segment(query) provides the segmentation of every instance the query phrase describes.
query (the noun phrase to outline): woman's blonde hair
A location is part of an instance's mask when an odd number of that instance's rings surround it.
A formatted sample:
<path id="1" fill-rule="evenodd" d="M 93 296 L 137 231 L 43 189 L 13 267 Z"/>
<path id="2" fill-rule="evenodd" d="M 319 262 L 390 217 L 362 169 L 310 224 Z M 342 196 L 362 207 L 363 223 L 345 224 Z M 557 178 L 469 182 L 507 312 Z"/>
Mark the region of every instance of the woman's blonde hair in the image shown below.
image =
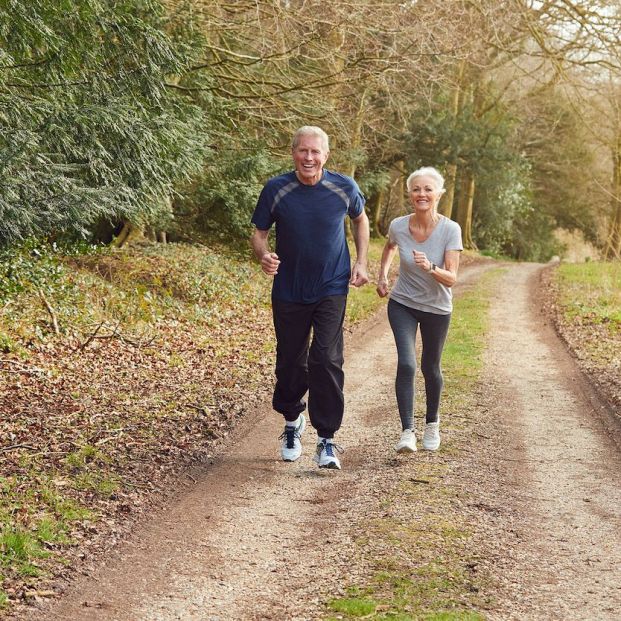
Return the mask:
<path id="1" fill-rule="evenodd" d="M 444 178 L 441 174 L 437 169 L 433 167 L 428 166 L 426 167 L 422 167 L 416 170 L 410 174 L 407 180 L 406 185 L 408 192 L 411 191 L 411 187 L 414 179 L 423 176 L 428 176 L 433 178 L 437 183 L 437 190 L 443 192 L 444 192 Z"/>

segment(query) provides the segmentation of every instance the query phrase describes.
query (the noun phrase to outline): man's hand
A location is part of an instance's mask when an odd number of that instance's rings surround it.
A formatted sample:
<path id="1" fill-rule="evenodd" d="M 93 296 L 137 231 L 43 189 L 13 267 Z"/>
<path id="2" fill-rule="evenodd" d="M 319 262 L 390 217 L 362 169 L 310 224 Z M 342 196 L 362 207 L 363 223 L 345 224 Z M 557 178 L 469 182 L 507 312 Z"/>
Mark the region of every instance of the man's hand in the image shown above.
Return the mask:
<path id="1" fill-rule="evenodd" d="M 366 266 L 356 262 L 352 269 L 352 275 L 350 281 L 350 285 L 355 287 L 359 287 L 369 282 Z"/>
<path id="2" fill-rule="evenodd" d="M 250 241 L 255 255 L 261 266 L 264 273 L 270 276 L 274 276 L 278 273 L 278 269 L 280 262 L 278 255 L 270 251 L 268 243 L 269 230 L 255 229 Z"/>
<path id="3" fill-rule="evenodd" d="M 268 275 L 273 276 L 277 274 L 280 261 L 277 254 L 272 252 L 267 252 L 262 256 L 260 261 L 263 272 Z"/>

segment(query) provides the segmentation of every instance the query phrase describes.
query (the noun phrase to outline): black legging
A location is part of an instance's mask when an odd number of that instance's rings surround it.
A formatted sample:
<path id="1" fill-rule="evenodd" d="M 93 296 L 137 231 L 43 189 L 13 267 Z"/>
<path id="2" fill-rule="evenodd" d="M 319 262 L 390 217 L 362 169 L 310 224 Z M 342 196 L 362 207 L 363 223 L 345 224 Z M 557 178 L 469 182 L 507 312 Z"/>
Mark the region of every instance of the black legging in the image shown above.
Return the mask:
<path id="1" fill-rule="evenodd" d="M 395 388 L 399 412 L 403 429 L 414 429 L 415 379 L 417 365 L 415 346 L 417 329 L 420 324 L 422 343 L 421 370 L 425 379 L 426 401 L 426 422 L 437 422 L 440 399 L 443 383 L 440 361 L 449 326 L 451 314 L 442 315 L 413 309 L 391 299 L 388 304 L 388 317 L 394 335 L 398 356 L 398 361 Z"/>

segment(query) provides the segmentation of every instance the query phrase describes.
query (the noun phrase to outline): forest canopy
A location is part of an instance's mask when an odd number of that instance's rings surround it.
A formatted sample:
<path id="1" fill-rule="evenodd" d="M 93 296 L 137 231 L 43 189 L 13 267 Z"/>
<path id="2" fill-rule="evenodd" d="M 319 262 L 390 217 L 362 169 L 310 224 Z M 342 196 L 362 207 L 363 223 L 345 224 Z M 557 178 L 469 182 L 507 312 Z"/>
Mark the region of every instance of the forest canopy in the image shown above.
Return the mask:
<path id="1" fill-rule="evenodd" d="M 234 241 L 248 235 L 250 215 L 262 184 L 269 176 L 290 167 L 290 135 L 304 124 L 321 125 L 331 137 L 330 167 L 356 177 L 366 197 L 375 235 L 385 234 L 389 219 L 407 212 L 404 183 L 408 173 L 420 164 L 437 166 L 447 178 L 442 213 L 460 222 L 467 247 L 522 259 L 544 260 L 561 251 L 555 230 L 576 231 L 609 258 L 621 258 L 621 8 L 614 0 L 468 0 L 383 0 L 251 0 L 0 0 L 0 245 L 9 248 L 28 239 L 110 241 L 121 244 L 135 235 L 163 239 Z"/>

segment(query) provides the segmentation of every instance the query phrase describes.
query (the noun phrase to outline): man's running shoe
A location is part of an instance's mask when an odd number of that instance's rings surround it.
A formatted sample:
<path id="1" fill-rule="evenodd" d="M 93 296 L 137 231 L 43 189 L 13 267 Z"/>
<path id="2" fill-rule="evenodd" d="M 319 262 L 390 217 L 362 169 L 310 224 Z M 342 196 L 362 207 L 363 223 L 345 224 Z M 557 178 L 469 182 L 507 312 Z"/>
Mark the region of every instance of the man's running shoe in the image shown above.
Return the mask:
<path id="1" fill-rule="evenodd" d="M 416 442 L 416 435 L 413 429 L 407 429 L 402 432 L 399 441 L 396 446 L 396 451 L 399 453 L 411 453 L 417 451 Z"/>
<path id="2" fill-rule="evenodd" d="M 422 443 L 424 450 L 434 451 L 438 449 L 441 441 L 439 431 L 439 421 L 434 423 L 426 423 L 423 435 Z"/>
<path id="3" fill-rule="evenodd" d="M 335 452 L 343 453 L 343 449 L 335 444 L 329 439 L 325 439 L 317 444 L 316 452 L 313 458 L 320 468 L 335 469 L 341 469 L 340 462 Z"/>
<path id="4" fill-rule="evenodd" d="M 302 451 L 301 436 L 305 429 L 306 423 L 304 415 L 300 414 L 297 420 L 297 424 L 294 426 L 286 424 L 283 432 L 279 437 L 281 441 L 281 454 L 283 461 L 293 462 L 301 456 Z"/>

